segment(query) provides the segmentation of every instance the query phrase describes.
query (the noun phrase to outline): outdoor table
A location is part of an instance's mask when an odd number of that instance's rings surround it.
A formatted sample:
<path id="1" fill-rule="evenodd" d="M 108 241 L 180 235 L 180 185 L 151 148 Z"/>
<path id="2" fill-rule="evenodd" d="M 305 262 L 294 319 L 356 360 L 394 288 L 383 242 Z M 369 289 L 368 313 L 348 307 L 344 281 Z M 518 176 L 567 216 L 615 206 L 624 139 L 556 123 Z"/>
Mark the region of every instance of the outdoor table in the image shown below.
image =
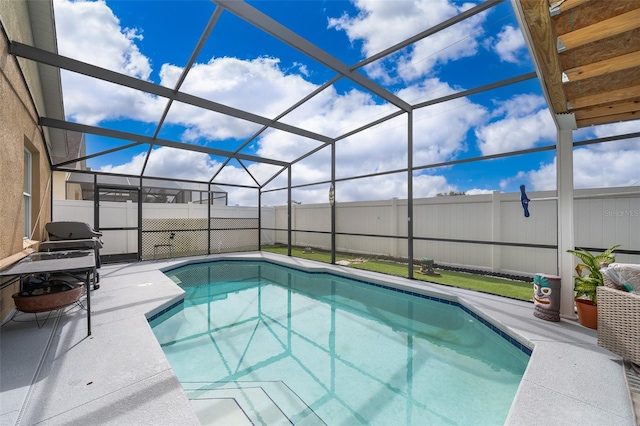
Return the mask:
<path id="1" fill-rule="evenodd" d="M 84 281 L 86 290 L 87 312 L 87 322 L 88 336 L 91 336 L 91 312 L 90 299 L 92 276 L 95 280 L 96 270 L 96 260 L 94 250 L 69 250 L 67 251 L 43 252 L 36 252 L 26 257 L 15 264 L 4 270 L 0 271 L 0 277 L 11 276 L 16 276 L 20 277 L 22 291 L 22 278 L 29 275 L 36 274 L 45 274 L 60 273 L 79 274 L 86 273 Z"/>
<path id="2" fill-rule="evenodd" d="M 52 240 L 40 242 L 39 249 L 43 252 L 66 250 L 85 250 L 92 249 L 94 252 L 96 263 L 96 268 L 100 268 L 101 264 L 100 263 L 99 249 L 103 247 L 102 242 L 99 238 L 93 237 L 94 238 L 59 240 Z M 99 273 L 95 272 L 93 289 L 99 289 Z"/>

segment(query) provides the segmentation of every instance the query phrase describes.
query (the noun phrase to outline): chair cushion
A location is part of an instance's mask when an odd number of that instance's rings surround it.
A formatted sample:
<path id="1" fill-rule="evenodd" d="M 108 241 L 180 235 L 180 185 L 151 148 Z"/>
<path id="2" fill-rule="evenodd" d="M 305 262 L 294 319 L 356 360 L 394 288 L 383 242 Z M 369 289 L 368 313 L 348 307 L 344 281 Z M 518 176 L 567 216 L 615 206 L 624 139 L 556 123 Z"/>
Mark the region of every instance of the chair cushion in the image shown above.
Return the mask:
<path id="1" fill-rule="evenodd" d="M 636 293 L 640 292 L 640 264 L 634 264 L 614 263 L 609 265 L 601 270 L 604 278 L 604 283 L 606 286 L 615 288 L 619 290 L 636 292 Z"/>

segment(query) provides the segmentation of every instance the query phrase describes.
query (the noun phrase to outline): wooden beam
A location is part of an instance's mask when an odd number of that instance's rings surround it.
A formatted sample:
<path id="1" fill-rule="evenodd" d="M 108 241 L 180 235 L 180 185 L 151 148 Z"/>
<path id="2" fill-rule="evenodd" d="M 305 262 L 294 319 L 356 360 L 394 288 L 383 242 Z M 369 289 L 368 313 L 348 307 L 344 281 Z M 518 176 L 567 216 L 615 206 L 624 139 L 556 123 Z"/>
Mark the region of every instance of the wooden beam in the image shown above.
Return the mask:
<path id="1" fill-rule="evenodd" d="M 544 88 L 553 114 L 563 113 L 567 112 L 567 103 L 563 89 L 562 76 L 562 70 L 556 48 L 556 40 L 555 27 L 552 22 L 549 12 L 548 3 L 546 0 L 521 0 L 520 4 L 530 37 Z"/>
<path id="2" fill-rule="evenodd" d="M 569 100 L 571 110 L 575 110 L 592 106 L 628 100 L 638 98 L 640 97 L 640 85 L 629 87 L 602 93 Z"/>
<path id="3" fill-rule="evenodd" d="M 582 120 L 576 120 L 577 127 L 586 127 L 594 125 L 609 124 L 618 122 L 636 120 L 640 119 L 640 112 L 632 112 L 628 113 L 598 117 Z"/>
<path id="4" fill-rule="evenodd" d="M 575 111 L 576 120 L 584 120 L 597 117 L 603 117 L 603 116 L 620 114 L 624 113 L 640 111 L 640 99 L 631 101 L 612 104 L 604 106 L 591 107 Z"/>
<path id="5" fill-rule="evenodd" d="M 558 0 L 550 5 L 550 12 L 551 16 L 556 16 L 560 14 L 589 2 L 590 0 Z"/>
<path id="6" fill-rule="evenodd" d="M 606 60 L 592 63 L 566 70 L 565 69 L 565 74 L 569 80 L 566 83 L 578 81 L 622 70 L 636 67 L 640 67 L 640 51 L 636 51 L 628 54 L 619 56 Z"/>
<path id="7" fill-rule="evenodd" d="M 558 37 L 557 44 L 558 52 L 564 52 L 586 44 L 617 35 L 640 27 L 640 8 L 628 12 L 614 17 L 580 29 L 563 34 Z"/>

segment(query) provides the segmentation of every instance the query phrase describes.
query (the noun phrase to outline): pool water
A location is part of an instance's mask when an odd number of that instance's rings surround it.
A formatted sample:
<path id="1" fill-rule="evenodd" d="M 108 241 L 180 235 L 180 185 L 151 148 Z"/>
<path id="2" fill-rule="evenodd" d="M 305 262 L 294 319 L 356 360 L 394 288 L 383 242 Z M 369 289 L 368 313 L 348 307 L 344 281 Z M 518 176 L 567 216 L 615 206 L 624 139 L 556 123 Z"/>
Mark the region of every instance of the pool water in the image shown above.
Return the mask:
<path id="1" fill-rule="evenodd" d="M 400 425 L 437 425 L 444 424 L 503 425 L 529 359 L 527 353 L 457 305 L 414 295 L 326 273 L 308 273 L 266 262 L 240 261 L 217 261 L 185 266 L 166 273 L 186 291 L 183 306 L 152 321 L 151 325 L 176 375 L 192 400 L 220 401 L 233 398 L 253 424 Z"/>

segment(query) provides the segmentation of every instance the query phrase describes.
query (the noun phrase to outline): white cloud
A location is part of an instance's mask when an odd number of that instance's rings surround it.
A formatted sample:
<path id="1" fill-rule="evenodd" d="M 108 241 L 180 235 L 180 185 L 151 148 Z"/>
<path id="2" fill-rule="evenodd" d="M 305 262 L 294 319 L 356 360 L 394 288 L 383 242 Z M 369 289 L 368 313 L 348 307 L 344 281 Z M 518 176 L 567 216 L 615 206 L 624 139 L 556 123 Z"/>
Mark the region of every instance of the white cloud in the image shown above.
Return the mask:
<path id="1" fill-rule="evenodd" d="M 454 153 L 466 149 L 465 145 L 467 134 L 471 129 L 485 121 L 488 113 L 485 108 L 472 102 L 467 98 L 461 98 L 447 102 L 437 104 L 414 111 L 414 129 L 413 133 L 414 155 L 414 165 L 450 160 Z M 402 97 L 408 99 L 422 98 L 433 92 L 437 92 L 446 95 L 456 91 L 447 84 L 431 78 L 418 86 L 413 86 L 398 92 Z"/>
<path id="2" fill-rule="evenodd" d="M 360 42 L 363 56 L 369 57 L 409 37 L 419 33 L 471 7 L 468 3 L 457 5 L 446 0 L 403 0 L 397 1 L 357 0 L 353 3 L 359 11 L 356 16 L 349 16 L 345 14 L 338 18 L 329 18 L 329 27 L 344 31 L 352 43 Z M 369 75 L 387 82 L 397 78 L 407 81 L 415 80 L 431 73 L 437 64 L 442 64 L 475 54 L 478 47 L 478 39 L 483 33 L 481 25 L 487 14 L 482 13 L 437 33 L 390 57 L 367 66 L 366 70 Z"/>
<path id="3" fill-rule="evenodd" d="M 183 150 L 166 147 L 160 147 L 152 150 L 149 159 L 145 172 L 145 176 L 162 177 L 166 177 L 189 180 L 199 180 L 208 181 L 219 167 L 219 163 L 211 159 L 208 154 L 193 151 Z M 107 165 L 103 166 L 98 170 L 106 172 L 129 174 L 138 174 L 142 171 L 142 166 L 146 157 L 146 153 L 142 153 L 133 157 L 129 162 L 118 165 Z"/>
<path id="4" fill-rule="evenodd" d="M 574 187 L 579 188 L 627 186 L 640 184 L 640 178 L 638 174 L 638 164 L 640 164 L 640 153 L 637 149 L 637 144 L 634 150 L 624 150 L 604 152 L 600 152 L 590 149 L 581 148 L 574 150 Z"/>
<path id="5" fill-rule="evenodd" d="M 184 92 L 272 118 L 318 87 L 304 79 L 302 75 L 288 74 L 282 70 L 278 58 L 261 57 L 251 60 L 224 57 L 194 64 L 181 88 Z M 135 44 L 141 32 L 123 28 L 104 2 L 74 2 L 56 0 L 56 9 L 64 18 L 58 26 L 66 28 L 60 36 L 61 44 L 80 55 L 82 60 L 95 61 L 98 65 L 146 79 L 150 72 L 150 61 L 142 56 Z M 154 123 L 161 115 L 166 101 L 129 89 L 116 87 L 80 76 L 68 75 L 65 90 L 66 111 L 81 121 L 96 124 L 107 119 L 128 118 Z M 388 105 L 378 105 L 370 94 L 355 90 L 340 94 L 330 88 L 286 117 L 284 121 L 319 133 L 337 136 L 387 114 L 396 108 Z M 477 122 L 481 108 L 461 99 L 468 107 L 465 113 L 452 116 L 456 124 L 454 132 L 445 131 L 437 124 L 451 104 L 430 107 L 416 112 L 416 149 L 420 161 L 446 158 L 458 149 L 470 127 Z M 185 126 L 183 137 L 188 141 L 197 142 L 202 139 L 246 138 L 261 126 L 175 102 L 164 123 Z M 424 18 L 430 25 L 461 11 L 444 0 L 433 2 L 383 4 L 362 2 L 363 6 L 371 7 L 376 19 L 397 19 L 401 21 L 410 15 L 412 24 L 401 26 L 400 38 L 425 27 Z M 262 135 L 257 148 L 259 154 L 270 158 L 293 159 L 319 144 L 297 136 L 278 131 L 270 131 Z M 397 145 L 395 138 L 407 139 L 400 129 L 376 137 L 368 144 L 375 147 L 370 153 L 383 162 L 393 160 Z M 445 94 L 454 90 L 446 84 L 432 78 L 418 86 L 399 92 L 400 96 L 412 99 L 424 99 L 435 91 Z M 173 87 L 182 71 L 180 67 L 163 63 L 159 72 L 162 86 Z M 372 46 L 389 41 L 377 32 L 370 33 Z M 101 62 L 91 52 L 110 52 L 108 56 L 118 60 Z M 79 40 L 94 40 L 95 49 L 74 47 Z M 437 137 L 437 148 L 424 146 L 432 142 L 425 135 Z M 146 64 L 145 72 L 132 72 L 143 67 L 132 65 L 139 62 Z M 92 24 L 94 28 L 86 28 L 86 23 Z M 419 11 L 421 18 L 413 16 Z"/>
<path id="6" fill-rule="evenodd" d="M 251 60 L 226 58 L 213 58 L 207 63 L 195 63 L 182 86 L 181 91 L 266 117 L 273 117 L 284 111 L 294 103 L 315 89 L 315 85 L 305 80 L 301 75 L 289 74 L 279 68 L 279 59 L 262 57 Z M 103 1 L 95 2 L 56 0 L 55 8 L 60 53 L 102 67 L 148 81 L 151 71 L 151 61 L 141 53 L 135 42 L 142 37 L 140 31 L 121 27 L 118 19 Z M 168 100 L 130 89 L 69 72 L 62 72 L 66 114 L 73 120 L 94 126 L 105 120 L 132 119 L 150 123 L 157 123 Z M 186 126 L 185 136 L 190 142 L 201 138 L 220 139 L 246 137 L 261 126 L 249 122 L 174 103 L 165 123 Z M 170 64 L 162 64 L 160 71 L 160 84 L 166 87 L 174 87 L 183 69 Z"/>
<path id="7" fill-rule="evenodd" d="M 636 133 L 640 131 L 640 120 L 629 121 L 585 128 L 578 131 L 574 136 L 574 141 L 587 140 L 597 138 L 604 138 L 612 136 Z M 601 152 L 627 150 L 637 150 L 640 146 L 640 137 L 636 137 L 603 143 L 589 146 L 590 149 Z"/>
<path id="8" fill-rule="evenodd" d="M 413 81 L 433 73 L 435 68 L 439 65 L 455 61 L 462 58 L 475 56 L 479 46 L 478 40 L 484 33 L 481 25 L 484 20 L 484 14 L 480 14 L 466 20 L 416 43 L 412 50 L 403 51 L 397 59 L 392 59 L 398 75 L 403 81 Z"/>
<path id="9" fill-rule="evenodd" d="M 449 160 L 465 148 L 466 135 L 473 127 L 486 119 L 488 111 L 464 98 L 453 101 L 435 105 L 415 111 L 413 131 L 414 165 L 430 164 Z M 336 142 L 336 173 L 339 178 L 406 168 L 407 138 L 406 115 L 396 118 Z M 340 192 L 346 201 L 372 199 L 378 196 L 386 199 L 406 196 L 406 172 L 398 174 L 390 174 L 374 178 L 356 180 L 349 184 L 342 182 Z M 337 106 L 334 97 L 329 97 L 327 105 L 317 105 L 313 110 L 318 114 L 327 114 L 319 118 L 316 114 L 308 117 L 320 126 L 353 127 L 349 122 L 353 117 L 352 109 L 357 106 L 357 122 L 363 117 L 374 117 L 380 114 L 380 105 L 356 103 Z M 326 148 L 293 166 L 294 185 L 329 179 L 331 170 L 327 167 L 330 151 Z M 262 139 L 260 154 L 275 158 L 288 158 L 289 152 L 296 152 L 296 136 L 277 133 Z M 439 193 L 459 190 L 448 183 L 444 177 L 425 174 L 415 179 L 415 196 L 434 196 Z M 453 88 L 433 78 L 422 85 L 405 89 L 400 94 L 407 98 L 418 98 L 428 91 L 437 90 L 447 93 L 453 92 Z M 311 193 L 308 201 L 305 196 L 299 195 L 300 201 L 310 202 L 315 196 Z M 280 185 L 286 185 L 286 181 L 280 180 Z"/>
<path id="10" fill-rule="evenodd" d="M 369 93 L 357 90 L 352 90 L 339 94 L 333 86 L 328 88 L 301 106 L 285 116 L 282 121 L 302 128 L 333 137 L 337 137 L 398 110 L 396 106 L 383 104 L 377 104 Z"/>
<path id="11" fill-rule="evenodd" d="M 394 198 L 398 198 L 402 199 L 407 197 L 407 187 L 406 174 L 394 175 L 375 176 L 367 179 L 360 179 L 352 181 L 345 181 L 336 183 L 336 202 L 344 202 L 368 200 L 388 200 Z M 433 197 L 440 193 L 448 193 L 451 191 L 458 191 L 455 187 L 447 183 L 446 178 L 438 175 L 424 175 L 415 176 L 413 184 L 414 197 Z M 326 193 L 322 199 L 326 199 Z"/>
<path id="12" fill-rule="evenodd" d="M 520 171 L 514 176 L 504 178 L 500 180 L 499 185 L 501 191 L 508 191 L 515 181 L 518 186 L 524 182 L 522 181 L 528 181 L 527 172 Z"/>
<path id="13" fill-rule="evenodd" d="M 295 62 L 297 63 L 294 63 L 294 66 L 300 73 L 301 74 L 307 77 L 308 77 L 312 74 L 311 73 L 308 68 L 305 64 L 299 63 Z"/>
<path id="14" fill-rule="evenodd" d="M 266 158 L 277 159 L 283 161 L 292 161 L 307 153 L 313 149 L 317 148 L 322 142 L 309 139 L 286 132 L 271 130 L 267 130 L 260 138 L 257 148 L 257 154 L 262 157 Z"/>
<path id="15" fill-rule="evenodd" d="M 556 129 L 551 116 L 542 97 L 528 94 L 519 94 L 508 100 L 499 104 L 493 113 L 504 117 L 477 128 L 475 132 L 478 142 L 478 146 L 483 155 L 487 155 L 531 148 L 540 142 L 555 142 L 556 134 Z"/>
<path id="16" fill-rule="evenodd" d="M 167 147 L 159 147 L 152 151 L 145 170 L 145 177 L 166 177 L 178 179 L 209 181 L 218 170 L 221 164 L 213 159 L 207 154 L 194 151 L 180 150 Z M 255 186 L 255 182 L 247 172 L 241 166 L 234 163 L 226 166 L 218 175 L 217 182 L 232 183 L 240 185 Z M 141 153 L 131 158 L 128 162 L 116 165 L 105 165 L 99 168 L 100 172 L 126 174 L 140 174 L 146 157 L 146 153 Z M 223 190 L 228 191 L 229 205 L 257 205 L 257 189 L 228 187 L 224 186 Z M 249 163 L 246 169 L 261 183 L 272 177 L 281 167 L 273 165 L 258 163 Z M 286 172 L 280 179 L 281 185 L 286 185 Z"/>
<path id="17" fill-rule="evenodd" d="M 467 135 L 474 130 L 483 155 L 527 148 L 555 141 L 556 130 L 543 98 L 533 94 L 520 94 L 495 105 L 493 112 L 464 98 L 414 111 L 413 144 L 414 165 L 418 166 L 455 159 L 466 150 Z M 278 58 L 262 57 L 247 60 L 225 57 L 195 64 L 181 89 L 188 93 L 268 117 L 277 115 L 318 87 L 305 79 L 308 71 L 298 64 L 285 70 Z M 135 47 L 143 31 L 123 28 L 102 0 L 91 3 L 56 0 L 56 13 L 66 13 L 64 35 L 58 41 L 69 50 L 89 56 L 79 58 L 138 78 L 149 79 L 152 63 Z M 457 7 L 443 0 L 425 1 L 379 2 L 359 1 L 360 15 L 334 21 L 333 25 L 346 31 L 353 41 L 361 42 L 366 54 L 375 53 L 400 39 L 420 31 L 470 6 Z M 153 123 L 160 117 L 166 101 L 134 90 L 119 88 L 70 73 L 63 73 L 65 106 L 76 119 L 93 124 L 110 119 L 124 118 Z M 393 105 L 381 105 L 368 93 L 357 90 L 339 93 L 332 86 L 286 117 L 283 121 L 318 133 L 339 136 L 396 110 Z M 406 168 L 406 114 L 398 118 L 337 142 L 339 174 L 350 176 Z M 476 36 L 482 33 L 483 14 L 463 27 L 454 26 L 440 41 L 429 37 L 430 43 L 419 44 L 396 56 L 400 77 L 410 81 L 429 72 L 433 66 L 473 53 L 476 48 Z M 632 184 L 638 158 L 636 140 L 603 144 L 576 150 L 576 163 L 582 166 L 576 173 L 576 186 Z M 183 126 L 185 141 L 208 144 L 228 138 L 243 140 L 261 126 L 174 102 L 166 123 Z M 153 153 L 146 172 L 157 176 L 209 180 L 219 165 L 207 155 L 158 147 Z M 405 172 L 341 184 L 338 200 L 383 199 L 406 196 L 406 176 Z M 295 159 L 319 145 L 318 141 L 271 129 L 251 144 L 258 155 L 287 161 Z M 329 149 L 325 149 L 293 166 L 296 184 L 329 179 Z M 429 78 L 398 92 L 399 97 L 415 102 L 433 98 L 433 94 L 446 95 L 459 90 L 436 78 Z M 420 197 L 463 190 L 448 183 L 444 173 L 436 175 L 425 173 L 414 178 L 414 196 Z M 527 180 L 534 189 L 555 188 L 555 164 L 542 164 L 535 170 L 523 171 L 516 179 Z M 585 129 L 588 138 L 637 131 L 637 121 Z M 505 27 L 493 48 L 506 57 L 517 52 L 516 31 Z M 230 164 L 219 177 L 221 182 L 255 185 L 244 169 Z M 326 184 L 295 191 L 302 202 L 309 203 L 326 199 Z M 104 166 L 102 170 L 123 173 L 139 173 L 145 156 L 136 156 L 125 164 Z M 179 66 L 162 63 L 160 71 L 161 84 L 172 88 L 182 70 Z M 231 204 L 256 204 L 256 191 L 251 189 L 230 189 Z M 248 168 L 263 182 L 277 171 L 272 166 L 252 164 Z M 83 46 L 85 34 L 96 43 L 93 49 L 75 47 L 75 41 Z M 286 187 L 286 171 L 271 184 Z M 473 187 L 466 193 L 483 193 L 491 190 Z M 379 28 L 392 28 L 395 21 L 398 32 L 380 31 Z M 602 158 L 616 168 L 603 168 Z M 95 29 L 84 28 L 85 23 L 93 23 Z M 392 79 L 386 69 L 380 71 Z"/>
<path id="18" fill-rule="evenodd" d="M 146 157 L 146 153 L 140 153 L 131 158 L 129 162 L 113 165 L 115 164 L 109 164 L 101 166 L 97 170 L 101 172 L 110 173 L 129 174 L 138 175 L 141 173 Z"/>
<path id="19" fill-rule="evenodd" d="M 637 172 L 637 166 L 640 162 L 640 152 L 636 150 L 628 150 L 624 149 L 604 152 L 587 147 L 574 149 L 574 188 L 584 188 L 619 187 L 640 185 L 640 179 Z M 519 172 L 517 176 L 504 182 L 506 184 L 512 181 L 528 182 L 528 186 L 537 191 L 556 189 L 556 158 L 553 162 L 540 164 L 539 169 Z"/>
<path id="20" fill-rule="evenodd" d="M 595 136 L 598 137 L 607 137 L 609 136 L 636 133 L 640 132 L 640 120 L 635 120 L 633 121 L 629 121 L 599 126 L 592 128 Z M 629 140 L 638 142 L 638 137 L 634 139 Z"/>
<path id="21" fill-rule="evenodd" d="M 637 165 L 640 161 L 640 153 L 638 149 L 640 138 L 636 137 L 585 146 L 574 149 L 574 188 L 588 188 L 611 187 L 640 185 L 640 179 L 637 172 Z M 519 172 L 515 177 L 503 180 L 501 187 L 506 187 L 514 181 L 527 181 L 534 190 L 556 190 L 556 165 L 554 157 L 553 163 L 541 163 L 537 169 Z M 623 135 L 639 132 L 638 121 L 624 122 L 579 129 L 575 131 L 573 137 L 574 141 L 579 141 L 618 135 Z"/>
<path id="22" fill-rule="evenodd" d="M 165 124 L 182 126 L 184 129 L 180 136 L 181 142 L 202 143 L 206 144 L 211 141 L 222 141 L 230 139 L 243 139 L 248 137 L 262 127 L 258 124 L 190 105 L 177 102 L 173 102 L 165 120 Z"/>
<path id="23" fill-rule="evenodd" d="M 421 175 L 417 176 L 414 176 L 413 183 L 413 189 L 414 197 L 433 197 L 439 194 L 447 194 L 451 192 L 459 192 L 457 187 L 448 183 L 445 177 L 441 175 Z M 406 198 L 406 191 L 404 191 L 404 195 Z"/>
<path id="24" fill-rule="evenodd" d="M 483 122 L 487 114 L 484 108 L 464 98 L 424 108 L 415 111 L 413 133 L 414 162 L 416 166 L 449 160 L 457 153 L 465 149 L 466 134 L 475 126 Z M 407 136 L 406 114 L 393 119 L 336 142 L 337 172 L 339 176 L 349 176 L 406 168 Z M 330 90 L 311 101 L 310 108 L 305 108 L 289 117 L 292 122 L 319 133 L 339 135 L 389 113 L 389 107 L 375 104 L 369 95 L 354 91 L 340 97 Z M 261 138 L 259 154 L 269 158 L 294 159 L 318 145 L 302 138 L 281 132 L 271 132 Z M 430 79 L 419 85 L 402 90 L 397 94 L 408 99 L 419 99 L 434 91 L 446 94 L 455 91 L 450 86 L 436 79 Z M 307 178 L 327 179 L 329 171 L 327 167 L 330 152 L 326 149 L 305 160 L 306 168 L 303 175 Z M 320 173 L 310 173 L 312 168 L 318 169 Z"/>
<path id="25" fill-rule="evenodd" d="M 448 160 L 457 152 L 463 149 L 467 132 L 475 125 L 481 123 L 487 113 L 483 108 L 465 99 L 453 101 L 416 110 L 414 114 L 414 164 L 418 165 Z M 337 142 L 336 147 L 339 171 L 348 170 L 350 176 L 378 171 L 386 171 L 406 167 L 407 132 L 406 115 L 398 117 Z M 396 108 L 375 104 L 371 96 L 362 92 L 354 91 L 338 96 L 331 88 L 312 100 L 308 105 L 286 117 L 285 121 L 319 133 L 337 136 L 390 113 Z M 270 132 L 261 137 L 259 154 L 266 157 L 292 160 L 316 147 L 320 143 L 282 132 Z M 409 99 L 419 99 L 434 91 L 452 94 L 453 88 L 435 78 L 398 92 L 399 96 Z M 324 172 L 322 178 L 326 178 L 328 156 L 316 153 L 307 163 Z M 306 170 L 304 176 L 317 175 Z M 441 126 L 446 121 L 451 125 Z"/>
<path id="26" fill-rule="evenodd" d="M 372 177 L 371 178 L 337 182 L 335 192 L 336 202 L 345 202 L 369 200 L 388 200 L 394 198 L 407 198 L 407 188 L 406 173 Z M 439 194 L 459 191 L 457 187 L 448 183 L 445 177 L 441 175 L 422 174 L 414 177 L 413 185 L 414 197 L 433 197 Z M 292 189 L 292 198 L 304 204 L 328 203 L 328 183 L 307 188 Z M 286 204 L 286 190 L 264 194 L 263 199 L 263 204 L 270 205 L 279 205 Z M 278 188 L 282 185 L 274 185 Z M 479 193 L 485 193 L 479 189 Z M 286 185 L 285 181 L 281 184 Z"/>
<path id="27" fill-rule="evenodd" d="M 637 166 L 640 162 L 640 153 L 638 149 L 640 138 L 631 138 L 618 141 L 607 142 L 574 149 L 574 188 L 620 187 L 640 185 L 640 178 L 637 171 Z M 556 166 L 555 158 L 552 163 L 541 164 L 538 169 L 520 172 L 517 179 L 526 179 L 531 185 L 534 190 L 556 190 Z M 574 140 L 579 140 L 634 133 L 638 131 L 638 122 L 631 121 L 577 130 L 574 135 Z"/>
<path id="28" fill-rule="evenodd" d="M 510 99 L 496 104 L 496 108 L 492 111 L 494 116 L 505 116 L 509 118 L 515 117 L 516 118 L 523 117 L 539 111 L 546 108 L 546 103 L 543 97 L 535 94 L 516 94 Z"/>
<path id="29" fill-rule="evenodd" d="M 330 18 L 328 27 L 345 32 L 351 42 L 361 42 L 363 55 L 370 56 L 383 50 L 398 42 L 451 16 L 456 13 L 456 8 L 445 0 L 430 1 L 430 13 L 424 8 L 427 6 L 426 2 L 410 1 L 405 0 L 390 2 L 366 0 L 357 0 L 352 3 L 358 10 L 358 15 L 350 16 L 346 13 L 338 18 Z M 381 31 L 381 28 L 394 29 L 391 31 Z"/>
<path id="30" fill-rule="evenodd" d="M 537 191 L 550 190 L 556 190 L 556 169 L 555 158 L 553 162 L 554 163 L 540 164 L 539 169 L 525 172 L 519 172 L 516 179 L 522 184 L 522 182 L 528 182 L 527 190 Z"/>
<path id="31" fill-rule="evenodd" d="M 158 121 L 164 108 L 166 101 L 142 92 L 103 81 L 92 79 L 83 75 L 71 73 L 63 70 L 61 76 L 63 91 L 65 113 L 68 120 L 90 125 L 97 125 L 104 120 L 130 119 L 137 120 L 147 123 L 154 123 Z"/>
<path id="32" fill-rule="evenodd" d="M 206 63 L 195 63 L 189 72 L 180 90 L 187 93 L 266 117 L 272 118 L 281 113 L 312 91 L 316 89 L 316 85 L 305 80 L 301 75 L 293 74 L 288 74 L 281 68 L 279 58 L 259 57 L 252 60 L 245 60 L 229 57 L 212 58 Z M 172 86 L 183 69 L 172 65 L 164 64 L 160 73 L 162 85 Z"/>
<path id="33" fill-rule="evenodd" d="M 54 0 L 54 5 L 58 46 L 59 53 L 63 55 L 145 80 L 149 78 L 151 71 L 150 61 L 141 53 L 136 45 L 134 40 L 141 40 L 143 36 L 139 29 L 121 28 L 119 20 L 103 0 L 93 1 Z"/>
<path id="34" fill-rule="evenodd" d="M 502 61 L 517 64 L 522 62 L 526 53 L 526 45 L 522 34 L 520 30 L 510 25 L 506 25 L 497 36 L 497 40 L 493 43 L 492 48 L 498 55 Z"/>
<path id="35" fill-rule="evenodd" d="M 60 54 L 120 73 L 148 81 L 152 70 L 149 59 L 140 52 L 134 41 L 142 39 L 142 34 L 136 29 L 122 28 L 118 19 L 104 1 L 79 1 L 55 0 L 54 8 L 55 12 L 58 49 Z M 95 125 L 104 120 L 113 119 L 132 118 L 146 122 L 157 120 L 165 103 L 150 95 L 103 81 L 98 81 L 79 74 L 62 71 L 61 76 L 63 88 L 65 112 L 70 119 L 84 124 Z"/>
<path id="36" fill-rule="evenodd" d="M 465 191 L 464 191 L 466 195 L 475 195 L 488 194 L 492 194 L 494 190 L 482 189 L 477 188 L 473 188 Z"/>

